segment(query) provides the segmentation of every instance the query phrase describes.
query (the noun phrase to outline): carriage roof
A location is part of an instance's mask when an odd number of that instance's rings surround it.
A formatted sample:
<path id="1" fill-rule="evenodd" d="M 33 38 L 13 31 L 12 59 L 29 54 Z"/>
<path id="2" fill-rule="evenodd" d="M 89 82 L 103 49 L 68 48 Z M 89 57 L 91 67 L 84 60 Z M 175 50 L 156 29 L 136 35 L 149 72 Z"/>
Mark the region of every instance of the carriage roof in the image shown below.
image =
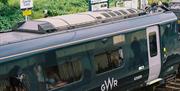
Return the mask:
<path id="1" fill-rule="evenodd" d="M 52 49 L 64 47 L 69 45 L 73 45 L 78 43 L 90 41 L 98 39 L 105 37 L 108 37 L 122 33 L 124 33 L 134 31 L 149 26 L 172 21 L 174 21 L 178 18 L 171 12 L 167 12 L 165 13 L 155 14 L 151 14 L 132 18 L 126 19 L 125 20 L 113 21 L 107 23 L 90 26 L 81 28 L 77 28 L 69 30 L 63 31 L 47 34 L 41 34 L 25 32 L 13 31 L 15 32 L 4 33 L 0 34 L 0 38 L 8 39 L 8 41 L 6 41 L 11 43 L 1 43 L 0 49 L 1 53 L 0 56 L 0 60 L 4 60 L 8 58 L 13 58 L 15 57 L 28 55 L 46 50 L 50 50 Z M 13 41 L 15 42 L 10 42 Z M 16 42 L 19 41 L 21 42 Z"/>

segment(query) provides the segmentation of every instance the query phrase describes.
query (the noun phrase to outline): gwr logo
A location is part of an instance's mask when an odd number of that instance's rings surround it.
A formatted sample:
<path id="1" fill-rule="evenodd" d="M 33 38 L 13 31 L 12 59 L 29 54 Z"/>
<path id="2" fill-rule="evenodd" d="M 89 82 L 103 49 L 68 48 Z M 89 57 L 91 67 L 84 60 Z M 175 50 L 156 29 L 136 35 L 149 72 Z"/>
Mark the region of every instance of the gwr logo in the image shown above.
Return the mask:
<path id="1" fill-rule="evenodd" d="M 104 84 L 101 85 L 101 91 L 107 91 L 112 90 L 113 87 L 117 87 L 118 86 L 117 83 L 118 85 L 118 80 L 115 80 L 113 77 L 111 80 L 109 77 L 107 82 L 105 79 Z"/>

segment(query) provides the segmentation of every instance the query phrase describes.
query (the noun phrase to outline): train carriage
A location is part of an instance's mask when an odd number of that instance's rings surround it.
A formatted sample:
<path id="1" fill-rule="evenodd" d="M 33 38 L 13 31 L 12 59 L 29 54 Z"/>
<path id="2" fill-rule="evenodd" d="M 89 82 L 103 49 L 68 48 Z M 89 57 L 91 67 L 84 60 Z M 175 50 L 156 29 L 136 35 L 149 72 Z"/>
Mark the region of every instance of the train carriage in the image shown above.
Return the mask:
<path id="1" fill-rule="evenodd" d="M 180 20 L 179 22 L 180 18 L 180 1 L 176 0 L 172 0 L 170 3 L 170 6 L 169 7 L 171 11 L 175 13 L 178 19 L 178 26 L 180 30 Z"/>
<path id="2" fill-rule="evenodd" d="M 153 84 L 157 82 L 165 80 L 168 76 L 177 72 L 178 68 L 180 53 L 180 42 L 178 39 L 177 22 L 177 18 L 174 13 L 170 12 L 142 15 L 144 16 L 137 16 L 126 19 L 122 19 L 121 17 L 128 18 L 117 14 L 120 10 L 113 11 L 116 18 L 113 18 L 112 14 L 107 13 L 111 11 L 101 11 L 98 16 L 91 12 L 67 16 L 57 17 L 53 17 L 31 21 L 26 22 L 18 25 L 14 31 L 0 34 L 0 80 L 0 90 L 3 91 L 124 91 Z M 74 16 L 82 16 L 79 18 Z M 106 17 L 108 14 L 111 17 Z M 104 20 L 107 18 L 109 21 Z M 88 19 L 90 20 L 83 20 Z"/>

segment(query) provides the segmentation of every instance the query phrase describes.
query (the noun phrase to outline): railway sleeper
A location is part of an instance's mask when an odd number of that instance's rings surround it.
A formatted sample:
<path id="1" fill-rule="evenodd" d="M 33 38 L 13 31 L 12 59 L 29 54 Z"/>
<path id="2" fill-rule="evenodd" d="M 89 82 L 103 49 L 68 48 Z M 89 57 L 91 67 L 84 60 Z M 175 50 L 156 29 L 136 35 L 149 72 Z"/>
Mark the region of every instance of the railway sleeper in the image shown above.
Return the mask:
<path id="1" fill-rule="evenodd" d="M 178 76 L 174 75 L 171 75 L 167 77 L 165 83 L 165 84 L 158 86 L 155 88 L 155 91 L 180 91 L 180 78 Z"/>

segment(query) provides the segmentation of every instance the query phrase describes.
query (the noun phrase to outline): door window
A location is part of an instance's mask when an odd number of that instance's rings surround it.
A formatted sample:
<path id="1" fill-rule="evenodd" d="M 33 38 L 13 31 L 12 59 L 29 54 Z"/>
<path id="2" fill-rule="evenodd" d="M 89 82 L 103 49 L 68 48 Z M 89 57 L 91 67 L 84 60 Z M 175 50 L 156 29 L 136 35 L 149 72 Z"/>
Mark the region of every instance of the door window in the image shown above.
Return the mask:
<path id="1" fill-rule="evenodd" d="M 157 41 L 155 40 L 157 40 L 156 36 L 156 32 L 153 32 L 149 33 L 149 38 L 150 52 L 150 56 L 153 57 L 157 55 Z"/>

